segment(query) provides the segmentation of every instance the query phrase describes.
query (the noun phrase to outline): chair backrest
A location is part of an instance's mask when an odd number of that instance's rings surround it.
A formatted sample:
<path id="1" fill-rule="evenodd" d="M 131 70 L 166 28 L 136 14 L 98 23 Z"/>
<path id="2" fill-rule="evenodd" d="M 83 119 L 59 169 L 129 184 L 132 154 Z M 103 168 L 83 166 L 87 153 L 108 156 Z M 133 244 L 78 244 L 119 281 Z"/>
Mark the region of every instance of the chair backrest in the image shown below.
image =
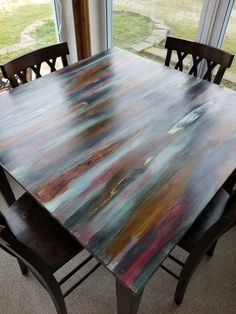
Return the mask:
<path id="1" fill-rule="evenodd" d="M 42 76 L 41 72 L 42 68 L 41 65 L 45 62 L 49 67 L 51 72 L 56 71 L 56 64 L 57 58 L 61 58 L 62 63 L 63 67 L 68 65 L 67 57 L 65 56 L 69 54 L 68 44 L 64 42 L 36 50 L 14 59 L 0 66 L 3 76 L 10 81 L 12 88 L 16 87 L 29 81 L 27 74 L 29 68 L 33 71 L 37 79 Z"/>
<path id="2" fill-rule="evenodd" d="M 1 234 L 5 228 L 4 226 L 0 225 L 0 237 L 1 235 Z"/>
<path id="3" fill-rule="evenodd" d="M 231 221 L 232 224 L 236 224 L 236 190 L 234 190 L 231 195 L 228 201 L 223 215 L 221 219 L 229 221 Z"/>
<path id="4" fill-rule="evenodd" d="M 19 243 L 8 225 L 6 219 L 5 221 L 4 215 L 3 215 L 0 210 L 0 248 L 1 248 L 5 251 L 11 255 L 15 257 L 19 257 L 22 255 L 18 253 L 18 246 L 17 244 Z"/>
<path id="5" fill-rule="evenodd" d="M 204 80 L 212 81 L 213 71 L 218 65 L 219 67 L 213 80 L 213 83 L 220 84 L 226 69 L 230 67 L 234 59 L 234 55 L 211 46 L 205 45 L 201 43 L 189 41 L 177 38 L 171 37 L 167 37 L 165 45 L 167 52 L 165 63 L 166 67 L 170 65 L 171 58 L 173 50 L 177 52 L 177 60 L 175 63 L 175 69 L 183 71 L 185 58 L 189 55 L 193 56 L 192 57 L 192 64 L 190 68 L 189 73 L 191 75 L 198 76 L 198 68 L 199 64 L 205 60 L 206 67 L 207 69 L 203 77 Z"/>
<path id="6" fill-rule="evenodd" d="M 42 261 L 40 257 L 31 249 L 26 246 L 21 242 L 17 239 L 11 230 L 4 216 L 0 210 L 0 248 L 1 248 L 6 252 L 25 264 L 35 275 L 40 281 L 40 276 L 38 273 L 37 268 L 42 266 Z"/>
<path id="7" fill-rule="evenodd" d="M 202 237 L 195 248 L 195 250 L 199 250 L 203 252 L 207 251 L 223 234 L 233 227 L 236 223 L 236 191 L 234 192 L 233 192 L 228 201 L 225 207 L 223 214 L 220 219 L 209 228 Z"/>
<path id="8" fill-rule="evenodd" d="M 7 223 L 4 216 L 0 210 L 0 247 L 1 247 L 5 249 L 10 245 L 17 240 L 16 238 L 10 229 L 10 228 Z M 4 246 L 3 244 L 4 241 Z"/>

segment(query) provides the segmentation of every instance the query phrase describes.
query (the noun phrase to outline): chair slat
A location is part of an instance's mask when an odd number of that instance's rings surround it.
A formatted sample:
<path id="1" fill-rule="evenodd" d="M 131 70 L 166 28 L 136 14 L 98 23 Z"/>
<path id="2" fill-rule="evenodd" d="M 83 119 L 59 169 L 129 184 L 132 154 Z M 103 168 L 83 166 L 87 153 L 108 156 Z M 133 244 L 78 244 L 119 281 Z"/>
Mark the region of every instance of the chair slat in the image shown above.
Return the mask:
<path id="1" fill-rule="evenodd" d="M 76 257 L 81 260 L 78 266 L 71 271 L 61 281 L 57 281 L 54 273 L 62 267 L 83 250 L 79 243 L 55 220 L 37 203 L 33 199 L 29 194 L 25 193 L 22 197 L 13 203 L 4 214 L 0 214 L 0 247 L 18 260 L 22 274 L 26 274 L 30 270 L 36 277 L 42 285 L 49 293 L 55 306 L 57 313 L 63 314 L 67 314 L 64 298 L 93 273 L 100 265 L 100 262 L 94 266 L 89 262 L 93 260 L 92 255 L 85 259 L 82 254 Z M 71 286 L 63 296 L 60 286 L 71 277 L 80 270 L 80 279 L 76 284 L 72 279 Z"/>
<path id="2" fill-rule="evenodd" d="M 212 81 L 213 72 L 217 66 L 219 66 L 213 81 L 216 84 L 220 84 L 226 69 L 230 67 L 234 59 L 234 55 L 216 48 L 214 47 L 208 46 L 201 43 L 189 41 L 177 38 L 171 37 L 167 37 L 165 47 L 167 50 L 165 65 L 168 66 L 170 65 L 171 55 L 173 50 L 177 52 L 178 60 L 175 65 L 175 69 L 183 71 L 183 61 L 188 55 L 192 55 L 192 65 L 188 73 L 191 75 L 197 76 L 198 72 L 198 67 L 200 63 L 206 60 L 207 69 L 203 77 L 204 80 Z"/>
<path id="3" fill-rule="evenodd" d="M 10 81 L 12 88 L 19 86 L 21 84 L 26 84 L 29 80 L 27 76 L 27 70 L 30 69 L 35 73 L 36 79 L 42 76 L 41 69 L 42 71 L 42 63 L 47 63 L 50 69 L 50 73 L 56 71 L 56 67 L 55 67 L 57 59 L 61 58 L 62 63 L 63 67 L 68 65 L 67 57 L 66 57 L 69 53 L 68 45 L 65 42 L 42 48 L 19 57 L 12 60 L 0 66 L 2 72 L 4 77 Z"/>

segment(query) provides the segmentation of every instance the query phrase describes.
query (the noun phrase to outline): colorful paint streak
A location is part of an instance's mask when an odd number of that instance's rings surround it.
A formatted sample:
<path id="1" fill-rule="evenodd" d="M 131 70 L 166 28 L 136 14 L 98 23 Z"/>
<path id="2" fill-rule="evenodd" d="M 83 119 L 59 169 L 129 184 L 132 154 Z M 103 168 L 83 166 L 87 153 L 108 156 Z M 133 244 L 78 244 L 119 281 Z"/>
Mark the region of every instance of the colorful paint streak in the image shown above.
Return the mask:
<path id="1" fill-rule="evenodd" d="M 143 289 L 148 280 L 233 170 L 236 166 L 236 96 L 235 92 L 187 75 L 117 49 L 113 49 L 95 57 L 57 72 L 16 89 L 0 97 L 0 163 L 17 181 L 37 199 L 40 203 L 123 283 L 136 293 Z"/>

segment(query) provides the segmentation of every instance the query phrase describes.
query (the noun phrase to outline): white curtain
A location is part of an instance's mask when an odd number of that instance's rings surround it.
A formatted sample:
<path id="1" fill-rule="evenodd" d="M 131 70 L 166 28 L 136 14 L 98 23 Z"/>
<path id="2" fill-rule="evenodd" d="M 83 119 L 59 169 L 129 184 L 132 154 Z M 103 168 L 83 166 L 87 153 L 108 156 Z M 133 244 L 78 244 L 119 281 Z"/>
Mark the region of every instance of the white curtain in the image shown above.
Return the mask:
<path id="1" fill-rule="evenodd" d="M 53 12 L 55 24 L 55 28 L 57 36 L 58 41 L 60 42 L 64 42 L 64 41 L 68 43 L 70 54 L 68 57 L 69 63 L 73 63 L 77 61 L 77 56 L 76 43 L 74 25 L 72 0 L 51 0 L 52 2 Z"/>

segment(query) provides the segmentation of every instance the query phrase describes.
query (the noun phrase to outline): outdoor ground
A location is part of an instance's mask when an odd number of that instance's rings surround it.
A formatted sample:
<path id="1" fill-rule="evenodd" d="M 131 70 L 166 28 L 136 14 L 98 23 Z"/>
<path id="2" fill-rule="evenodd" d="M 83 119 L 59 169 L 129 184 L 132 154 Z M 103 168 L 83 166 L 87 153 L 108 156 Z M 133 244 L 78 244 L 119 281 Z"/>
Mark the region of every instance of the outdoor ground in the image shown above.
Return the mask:
<path id="1" fill-rule="evenodd" d="M 113 13 L 113 45 L 128 49 L 134 45 L 141 42 L 146 38 L 153 34 L 153 23 L 141 16 L 130 14 L 130 12 L 137 12 L 150 17 L 153 20 L 158 20 L 170 29 L 170 34 L 174 36 L 193 40 L 195 39 L 201 11 L 203 0 L 177 0 L 113 0 L 113 8 L 115 9 Z M 6 62 L 12 58 L 46 45 L 52 44 L 56 42 L 54 26 L 51 15 L 52 15 L 51 0 L 24 0 L 26 1 L 12 0 L 6 1 L 0 1 L 0 63 Z M 223 44 L 223 49 L 236 54 L 236 3 L 234 8 Z M 163 48 L 165 36 L 163 40 L 157 44 L 153 43 L 153 47 Z M 236 73 L 236 59 L 229 71 Z M 118 14 L 116 9 L 124 11 Z M 141 54 L 147 56 L 144 49 Z M 17 4 L 28 3 L 27 5 L 15 5 Z M 9 11 L 12 4 L 14 9 Z M 228 82 L 227 87 L 232 87 Z M 157 61 L 160 61 L 157 57 Z"/>
<path id="2" fill-rule="evenodd" d="M 0 63 L 5 62 L 15 57 L 43 46 L 45 46 L 56 42 L 56 37 L 54 28 L 54 24 L 51 17 L 52 11 L 49 0 L 48 3 L 36 4 L 21 5 L 15 6 L 13 10 L 5 10 L 0 6 Z M 29 42 L 28 40 L 21 40 L 22 34 L 26 28 L 31 27 L 32 32 L 29 31 L 30 35 L 33 39 Z M 43 24 L 37 27 L 37 22 L 41 21 L 43 19 Z M 16 47 L 11 47 L 14 45 Z"/>
<path id="3" fill-rule="evenodd" d="M 147 15 L 154 19 L 162 20 L 170 29 L 170 33 L 174 36 L 191 40 L 195 40 L 203 2 L 203 0 L 178 0 L 180 1 L 172 0 L 127 0 L 129 1 L 121 0 L 113 0 L 113 6 L 115 9 L 119 9 L 138 12 L 142 14 Z M 236 4 L 235 2 L 233 10 L 224 40 L 222 47 L 223 49 L 232 53 L 236 54 Z M 236 73 L 236 60 L 235 60 L 230 70 Z M 124 26 L 128 28 L 127 24 Z"/>
<path id="4" fill-rule="evenodd" d="M 154 20 L 159 20 L 170 29 L 169 33 L 170 35 L 191 40 L 195 40 L 200 17 L 202 8 L 203 0 L 178 0 L 180 1 L 172 0 L 125 0 L 113 0 L 113 8 L 117 10 L 121 10 L 125 12 L 137 12 L 144 15 L 149 16 Z M 223 50 L 230 52 L 236 55 L 236 2 L 234 6 L 226 33 L 222 46 Z M 226 73 L 227 80 L 223 80 L 222 84 L 228 87 L 236 90 L 236 57 L 231 67 Z M 116 20 L 116 15 L 113 16 L 113 45 L 126 47 L 127 42 L 130 43 L 130 32 L 123 33 L 122 38 L 123 45 L 119 43 L 116 32 L 117 25 L 119 21 Z M 138 53 L 159 62 L 163 62 L 163 57 L 153 55 L 149 53 L 150 47 L 147 48 Z M 165 40 L 164 40 L 156 44 L 152 46 L 163 50 Z M 129 19 L 123 19 L 123 25 L 124 29 L 129 29 Z M 146 27 L 149 25 L 150 34 L 152 31 L 152 27 L 146 20 Z M 144 28 L 145 23 L 142 23 L 142 27 Z"/>

